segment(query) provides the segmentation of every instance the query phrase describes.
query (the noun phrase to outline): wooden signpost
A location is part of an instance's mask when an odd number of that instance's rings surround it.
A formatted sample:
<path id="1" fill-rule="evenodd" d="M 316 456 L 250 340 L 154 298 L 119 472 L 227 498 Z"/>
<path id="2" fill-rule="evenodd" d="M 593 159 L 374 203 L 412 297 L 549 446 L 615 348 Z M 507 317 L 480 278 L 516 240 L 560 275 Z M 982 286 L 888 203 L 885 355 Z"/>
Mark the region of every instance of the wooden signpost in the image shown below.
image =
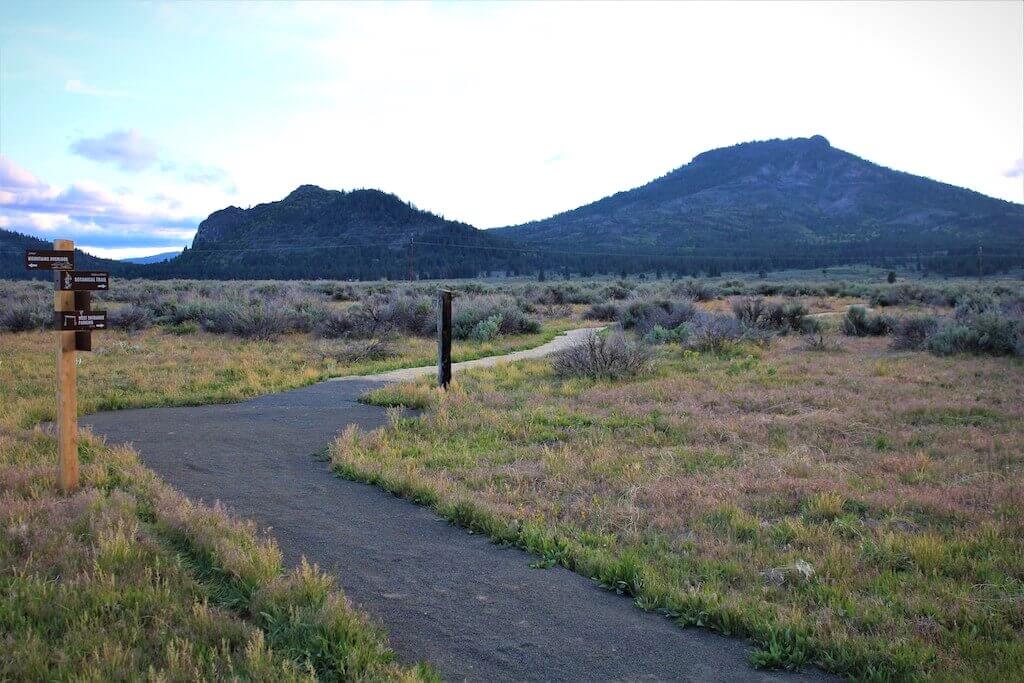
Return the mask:
<path id="1" fill-rule="evenodd" d="M 27 270 L 72 270 L 74 266 L 74 249 L 58 249 L 52 250 L 26 250 L 25 257 L 25 266 Z M 54 244 L 73 244 L 73 242 L 66 240 L 57 240 Z"/>
<path id="2" fill-rule="evenodd" d="M 109 289 L 109 273 L 102 271 L 86 271 L 66 270 L 61 273 L 58 278 L 58 288 L 63 291 L 104 291 Z"/>
<path id="3" fill-rule="evenodd" d="M 58 451 L 58 485 L 67 493 L 78 487 L 79 469 L 77 450 L 77 377 L 76 350 L 91 351 L 91 331 L 107 329 L 106 311 L 91 311 L 91 291 L 106 291 L 109 287 L 109 273 L 97 271 L 74 271 L 74 243 L 70 240 L 54 240 L 54 250 L 26 250 L 25 267 L 29 270 L 55 270 L 54 321 L 58 336 L 56 384 Z"/>
<path id="4" fill-rule="evenodd" d="M 450 384 L 451 376 L 452 304 L 452 291 L 442 289 L 439 293 L 438 306 L 438 385 L 446 390 Z"/>

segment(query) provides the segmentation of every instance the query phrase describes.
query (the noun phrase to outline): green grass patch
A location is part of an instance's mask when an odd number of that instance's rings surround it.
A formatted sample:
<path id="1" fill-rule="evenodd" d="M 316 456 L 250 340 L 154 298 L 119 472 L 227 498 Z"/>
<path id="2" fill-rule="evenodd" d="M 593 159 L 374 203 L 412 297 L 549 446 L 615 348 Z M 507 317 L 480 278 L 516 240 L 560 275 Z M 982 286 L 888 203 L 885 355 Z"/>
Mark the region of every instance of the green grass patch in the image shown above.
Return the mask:
<path id="1" fill-rule="evenodd" d="M 905 416 L 908 423 L 916 426 L 929 425 L 935 425 L 947 427 L 986 427 L 996 425 L 1004 421 L 1004 415 L 994 410 L 979 407 L 963 408 L 947 407 L 945 408 L 920 408 L 906 412 Z"/>
<path id="2" fill-rule="evenodd" d="M 1023 486 L 1017 448 L 1024 443 L 1024 429 L 1014 428 L 989 441 L 972 438 L 966 430 L 930 443 L 925 455 L 913 431 L 923 424 L 946 424 L 942 406 L 895 410 L 936 396 L 933 379 L 944 384 L 943 402 L 969 398 L 978 404 L 968 414 L 979 429 L 1012 424 L 992 417 L 1023 400 L 1021 376 L 983 371 L 985 359 L 966 369 L 920 354 L 925 367 L 912 369 L 904 359 L 881 374 L 855 352 L 808 360 L 794 339 L 754 354 L 712 355 L 661 348 L 653 376 L 630 381 L 558 380 L 542 360 L 462 373 L 457 388 L 421 404 L 425 414 L 364 434 L 352 429 L 330 447 L 330 456 L 338 475 L 373 484 L 431 507 L 453 522 L 535 553 L 534 568 L 564 566 L 679 622 L 748 638 L 756 645 L 753 665 L 794 670 L 814 664 L 840 675 L 874 680 L 939 679 L 1012 679 L 1024 664 L 1019 608 L 1024 582 L 1024 529 L 1015 513 Z M 418 390 L 413 385 L 377 395 L 409 406 Z"/>

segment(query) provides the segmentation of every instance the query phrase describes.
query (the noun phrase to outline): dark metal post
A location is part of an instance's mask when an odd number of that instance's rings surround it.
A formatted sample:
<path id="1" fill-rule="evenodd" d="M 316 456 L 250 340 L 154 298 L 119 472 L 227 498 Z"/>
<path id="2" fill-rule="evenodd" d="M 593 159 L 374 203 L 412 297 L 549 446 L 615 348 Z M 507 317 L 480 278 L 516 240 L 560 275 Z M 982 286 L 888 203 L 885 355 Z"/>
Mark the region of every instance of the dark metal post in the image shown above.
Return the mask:
<path id="1" fill-rule="evenodd" d="M 448 290 L 439 291 L 438 306 L 438 386 L 447 389 L 451 379 L 451 349 L 452 327 L 452 292 Z"/>
<path id="2" fill-rule="evenodd" d="M 92 344 L 91 331 L 85 330 L 75 332 L 75 351 L 92 351 Z M 74 294 L 74 310 L 91 311 L 91 292 L 87 291 L 76 291 Z"/>

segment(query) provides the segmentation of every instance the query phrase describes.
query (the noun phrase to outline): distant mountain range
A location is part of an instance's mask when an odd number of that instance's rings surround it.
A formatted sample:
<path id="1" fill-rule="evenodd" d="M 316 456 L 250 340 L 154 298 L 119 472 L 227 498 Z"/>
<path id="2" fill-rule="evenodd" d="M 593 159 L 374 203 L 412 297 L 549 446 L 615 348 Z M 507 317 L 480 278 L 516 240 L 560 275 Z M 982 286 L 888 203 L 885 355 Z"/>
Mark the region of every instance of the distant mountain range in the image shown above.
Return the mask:
<path id="1" fill-rule="evenodd" d="M 135 257 L 120 259 L 123 262 L 143 265 L 144 264 L 158 263 L 170 260 L 178 256 L 182 252 L 176 251 L 170 251 L 142 257 Z"/>
<path id="2" fill-rule="evenodd" d="M 341 278 L 472 277 L 486 272 L 531 273 L 548 267 L 581 273 L 658 271 L 688 274 L 794 267 L 815 267 L 858 262 L 916 266 L 948 273 L 976 273 L 980 247 L 987 271 L 1024 264 L 1024 205 L 991 198 L 979 193 L 882 167 L 831 146 L 823 136 L 746 143 L 702 153 L 685 165 L 645 185 L 539 221 L 485 231 L 429 213 L 379 190 L 332 191 L 304 184 L 282 200 L 244 209 L 232 206 L 215 212 L 200 224 L 192 246 L 171 260 L 149 264 L 105 262 L 123 276 L 233 278 Z M 42 241 L 0 230 L 0 277 L 24 277 L 21 256 L 3 246 Z"/>

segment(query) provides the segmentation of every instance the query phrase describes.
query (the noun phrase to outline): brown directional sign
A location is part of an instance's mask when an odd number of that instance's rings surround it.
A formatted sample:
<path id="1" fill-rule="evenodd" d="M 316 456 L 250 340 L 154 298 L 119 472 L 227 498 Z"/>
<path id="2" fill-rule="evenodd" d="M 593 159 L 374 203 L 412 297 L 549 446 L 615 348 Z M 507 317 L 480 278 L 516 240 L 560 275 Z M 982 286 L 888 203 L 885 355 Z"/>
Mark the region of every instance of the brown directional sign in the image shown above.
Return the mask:
<path id="1" fill-rule="evenodd" d="M 29 270 L 74 270 L 74 250 L 26 250 L 25 255 L 25 268 Z"/>
<path id="2" fill-rule="evenodd" d="M 58 284 L 60 290 L 65 291 L 104 291 L 109 289 L 109 273 L 102 271 L 82 271 L 72 270 L 61 273 Z"/>
<path id="3" fill-rule="evenodd" d="M 55 312 L 55 323 L 57 328 L 61 331 L 82 331 L 101 330 L 107 328 L 107 317 L 105 311 L 87 311 L 80 310 L 76 311 L 61 311 Z"/>

